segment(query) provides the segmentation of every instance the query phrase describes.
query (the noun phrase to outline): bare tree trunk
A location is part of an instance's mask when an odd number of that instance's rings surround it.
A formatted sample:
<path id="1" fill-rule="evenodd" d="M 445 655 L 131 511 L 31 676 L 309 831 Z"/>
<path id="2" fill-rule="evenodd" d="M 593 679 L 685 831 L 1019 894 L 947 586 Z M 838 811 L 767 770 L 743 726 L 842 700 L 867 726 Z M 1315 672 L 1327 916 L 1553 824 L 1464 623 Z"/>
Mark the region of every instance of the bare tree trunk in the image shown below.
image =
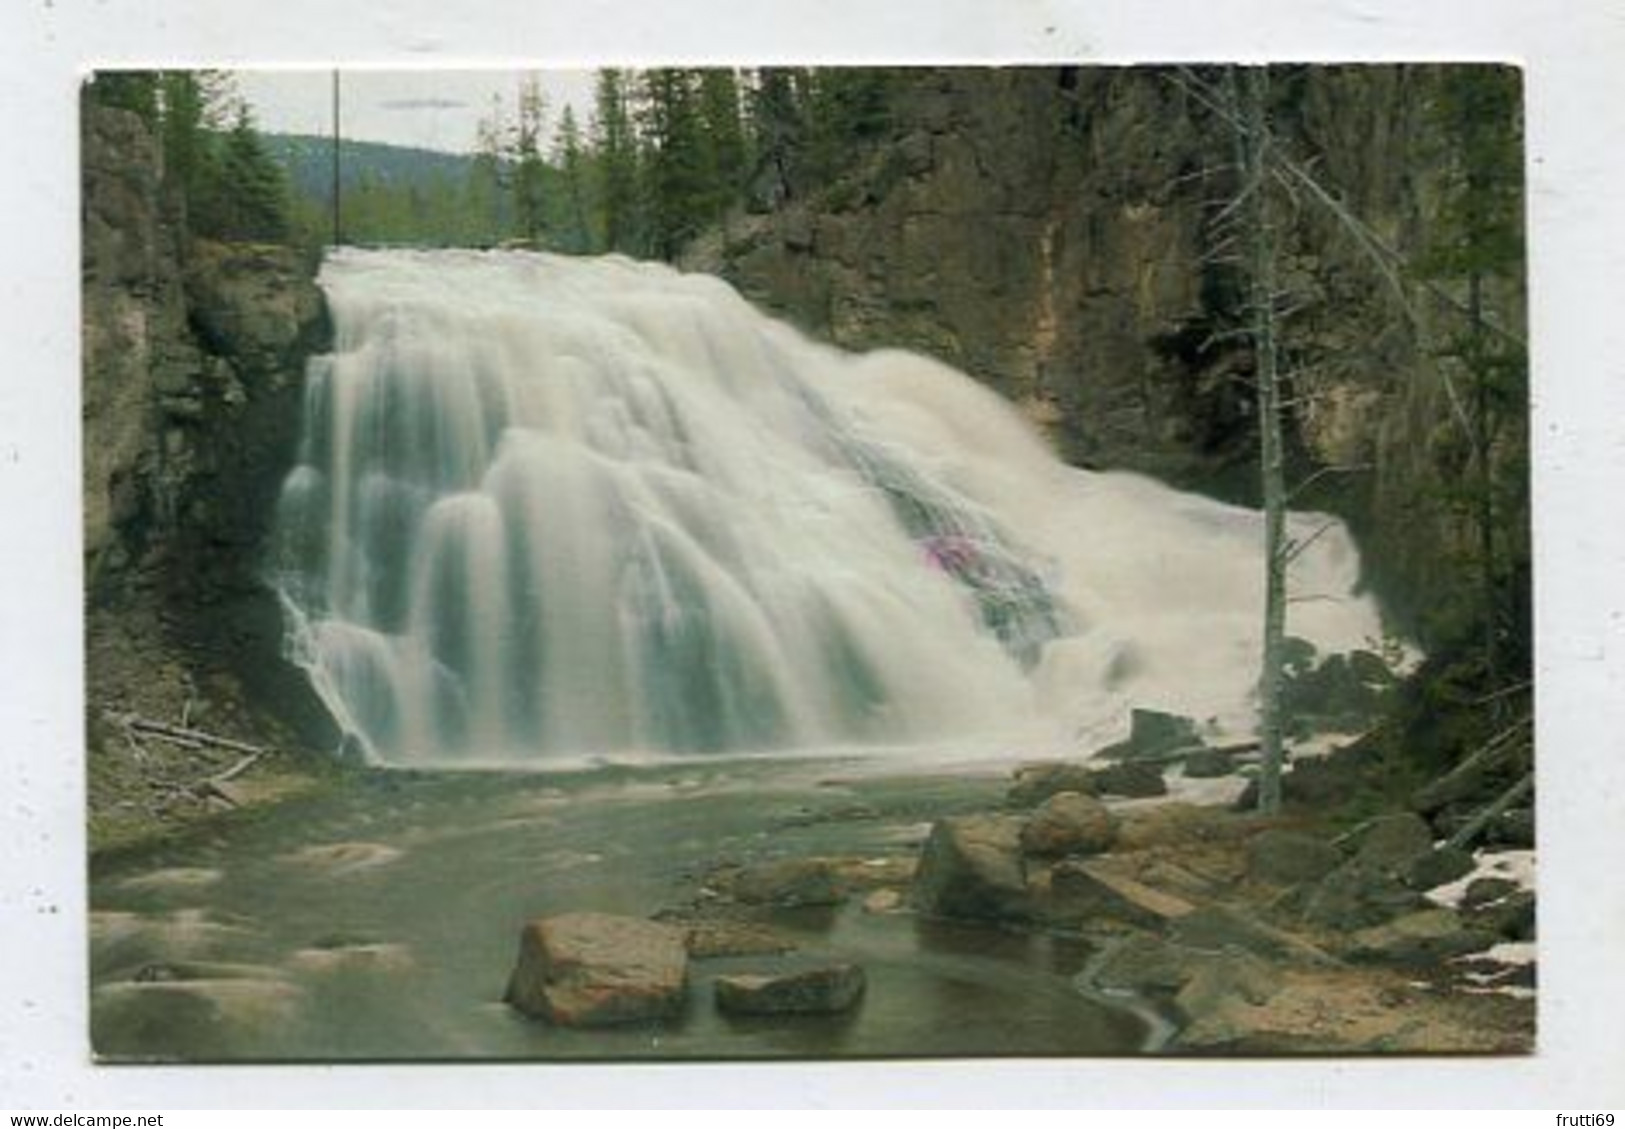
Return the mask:
<path id="1" fill-rule="evenodd" d="M 1227 78 L 1231 93 L 1240 106 L 1237 148 L 1241 172 L 1251 328 L 1255 357 L 1255 381 L 1260 447 L 1260 471 L 1265 530 L 1265 610 L 1263 628 L 1263 655 L 1259 681 L 1259 737 L 1262 754 L 1258 809 L 1268 814 L 1279 810 L 1284 756 L 1281 700 L 1286 603 L 1285 476 L 1275 310 L 1275 247 L 1267 204 L 1268 146 L 1267 113 L 1268 73 L 1265 67 L 1248 67 L 1243 73 L 1243 90 L 1237 95 L 1234 71 Z"/>

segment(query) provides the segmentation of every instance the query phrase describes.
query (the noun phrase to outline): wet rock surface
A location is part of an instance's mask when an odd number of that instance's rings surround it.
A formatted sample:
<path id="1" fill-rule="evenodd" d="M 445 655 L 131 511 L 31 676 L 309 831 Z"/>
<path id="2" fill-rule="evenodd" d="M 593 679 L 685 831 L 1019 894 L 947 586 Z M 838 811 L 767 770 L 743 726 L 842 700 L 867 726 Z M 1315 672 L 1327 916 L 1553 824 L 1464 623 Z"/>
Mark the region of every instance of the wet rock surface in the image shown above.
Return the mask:
<path id="1" fill-rule="evenodd" d="M 952 817 L 934 824 L 922 852 L 919 869 L 911 890 L 911 900 L 919 912 L 951 918 L 994 920 L 1022 919 L 1032 911 L 1021 847 L 1021 819 L 996 815 Z"/>
<path id="2" fill-rule="evenodd" d="M 519 956 L 504 999 L 520 1012 L 565 1026 L 589 1027 L 668 1019 L 681 1012 L 687 990 L 687 952 L 683 930 L 641 919 L 594 913 L 572 913 L 530 922 L 521 932 Z"/>
<path id="3" fill-rule="evenodd" d="M 1045 857 L 1098 854 L 1109 849 L 1116 838 L 1117 819 L 1104 804 L 1090 796 L 1075 792 L 1061 792 L 1044 801 L 1021 828 L 1019 845 L 1027 854 Z"/>
<path id="4" fill-rule="evenodd" d="M 866 979 L 862 968 L 853 964 L 836 964 L 777 973 L 722 975 L 713 980 L 716 1005 L 722 1012 L 738 1015 L 774 1015 L 829 1014 L 847 1011 L 858 1004 L 865 991 Z"/>

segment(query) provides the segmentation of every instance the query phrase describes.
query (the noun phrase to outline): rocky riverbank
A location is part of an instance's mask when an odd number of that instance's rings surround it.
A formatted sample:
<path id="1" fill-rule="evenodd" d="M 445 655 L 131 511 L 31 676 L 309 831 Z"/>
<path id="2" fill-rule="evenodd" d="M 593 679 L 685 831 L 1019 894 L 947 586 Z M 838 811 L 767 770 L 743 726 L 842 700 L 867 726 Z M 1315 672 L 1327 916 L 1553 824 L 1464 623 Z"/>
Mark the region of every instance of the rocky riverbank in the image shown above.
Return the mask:
<path id="1" fill-rule="evenodd" d="M 297 444 L 305 358 L 325 345 L 329 325 L 311 260 L 286 246 L 206 243 L 187 236 L 183 202 L 165 185 L 160 147 L 140 117 L 86 100 L 84 115 L 83 386 L 89 839 L 93 850 L 133 844 L 213 813 L 304 786 L 322 769 L 305 751 L 336 747 L 336 734 L 302 675 L 282 658 L 283 624 L 275 596 L 265 582 L 265 541 L 281 482 Z M 247 765 L 242 759 L 257 748 L 267 755 Z"/>
<path id="2" fill-rule="evenodd" d="M 755 975 L 773 977 L 791 966 L 771 931 L 775 913 L 854 900 L 867 912 L 961 921 L 991 930 L 1063 934 L 1081 938 L 1094 954 L 1074 980 L 1078 992 L 1122 1006 L 1139 1001 L 1164 1021 L 1147 1048 L 1189 1053 L 1524 1052 L 1533 1048 L 1534 1001 L 1532 850 L 1503 840 L 1474 853 L 1440 842 L 1416 812 L 1393 811 L 1348 824 L 1348 809 L 1323 786 L 1318 801 L 1296 803 L 1280 817 L 1264 818 L 1217 798 L 1213 780 L 1140 765 L 1141 773 L 1172 786 L 1172 796 L 1132 799 L 1111 793 L 1122 772 L 1064 763 L 1019 768 L 1003 806 L 934 820 L 919 852 L 882 859 L 804 858 L 719 867 L 704 877 L 685 906 L 662 915 L 685 926 L 697 955 L 753 953 Z M 1303 774 L 1356 782 L 1358 748 L 1333 753 Z M 1232 776 L 1234 798 L 1246 785 Z"/>

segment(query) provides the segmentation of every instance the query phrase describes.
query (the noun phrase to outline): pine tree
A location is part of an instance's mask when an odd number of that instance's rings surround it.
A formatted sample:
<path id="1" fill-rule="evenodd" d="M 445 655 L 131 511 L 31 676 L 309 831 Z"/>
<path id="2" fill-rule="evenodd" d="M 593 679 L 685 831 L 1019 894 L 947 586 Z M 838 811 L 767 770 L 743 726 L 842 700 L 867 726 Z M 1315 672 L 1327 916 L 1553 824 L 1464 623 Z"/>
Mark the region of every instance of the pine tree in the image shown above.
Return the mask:
<path id="1" fill-rule="evenodd" d="M 714 218 L 720 219 L 739 201 L 746 187 L 749 164 L 737 75 L 732 69 L 714 68 L 700 72 L 700 109 L 709 155 L 713 182 L 710 194 L 709 210 Z"/>
<path id="2" fill-rule="evenodd" d="M 587 161 L 583 138 L 572 107 L 567 104 L 561 114 L 554 151 L 554 162 L 560 174 L 564 199 L 564 225 L 558 241 L 561 249 L 574 253 L 586 253 L 592 251 L 594 242 L 588 215 Z"/>
<path id="3" fill-rule="evenodd" d="M 157 126 L 159 119 L 159 73 L 152 71 L 103 71 L 95 74 L 86 86 L 86 95 L 100 105 L 134 112 L 151 126 Z"/>
<path id="4" fill-rule="evenodd" d="M 222 140 L 219 164 L 220 227 L 213 233 L 228 238 L 260 240 L 279 240 L 287 237 L 289 230 L 286 186 L 281 169 L 266 151 L 254 127 L 249 109 L 245 104 L 238 104 L 234 124 Z"/>
<path id="5" fill-rule="evenodd" d="M 533 245 L 539 245 L 542 240 L 545 214 L 544 169 L 541 147 L 545 126 L 546 103 L 538 80 L 533 76 L 528 76 L 521 84 L 511 148 L 515 219 L 521 236 Z"/>
<path id="6" fill-rule="evenodd" d="M 594 115 L 591 132 L 596 171 L 602 245 L 610 251 L 631 252 L 637 249 L 638 154 L 629 105 L 628 74 L 620 70 L 602 69 L 597 72 Z"/>
<path id="7" fill-rule="evenodd" d="M 756 84 L 749 101 L 751 129 L 756 157 L 751 196 L 758 204 L 770 210 L 781 206 L 795 196 L 795 171 L 799 165 L 803 131 L 801 117 L 795 94 L 794 72 L 783 68 L 762 68 L 756 72 Z"/>
<path id="8" fill-rule="evenodd" d="M 639 75 L 636 115 L 644 173 L 642 184 L 650 252 L 660 258 L 672 260 L 709 220 L 713 185 L 715 181 L 714 162 L 699 110 L 696 72 L 679 68 L 654 68 Z"/>
<path id="9" fill-rule="evenodd" d="M 1527 563 L 1513 519 L 1526 512 L 1527 452 L 1525 437 L 1511 428 L 1526 417 L 1527 354 L 1519 337 L 1499 330 L 1490 313 L 1496 298 L 1519 293 L 1524 261 L 1522 222 L 1523 193 L 1518 71 L 1509 67 L 1461 67 L 1447 71 L 1432 113 L 1448 146 L 1449 176 L 1435 238 L 1422 266 L 1422 276 L 1460 296 L 1462 319 L 1441 350 L 1440 363 L 1456 367 L 1466 378 L 1471 451 L 1458 503 L 1474 541 L 1480 657 L 1487 686 L 1498 688 L 1510 664 L 1522 667 L 1528 656 L 1509 654 L 1509 643 L 1521 636 Z"/>
<path id="10" fill-rule="evenodd" d="M 475 242 L 487 245 L 499 243 L 506 237 L 508 229 L 503 203 L 505 152 L 503 137 L 506 130 L 501 95 L 493 94 L 490 112 L 477 123 L 475 151 L 465 187 L 466 204 Z"/>

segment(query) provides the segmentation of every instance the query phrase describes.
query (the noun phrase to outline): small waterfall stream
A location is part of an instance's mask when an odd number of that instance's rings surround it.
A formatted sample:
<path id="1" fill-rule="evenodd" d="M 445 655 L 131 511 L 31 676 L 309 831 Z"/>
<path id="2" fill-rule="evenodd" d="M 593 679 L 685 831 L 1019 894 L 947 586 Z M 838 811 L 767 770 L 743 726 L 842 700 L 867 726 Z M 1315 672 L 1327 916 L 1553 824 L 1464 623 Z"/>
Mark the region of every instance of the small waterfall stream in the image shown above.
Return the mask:
<path id="1" fill-rule="evenodd" d="M 290 647 L 338 718 L 381 765 L 534 765 L 602 755 L 919 746 L 977 737 L 1067 741 L 1120 724 L 1130 703 L 1172 709 L 1236 730 L 1250 726 L 1261 614 L 1261 527 L 1258 516 L 1127 475 L 1083 472 L 1057 462 L 1010 406 L 960 373 L 908 353 L 847 354 L 812 343 L 756 311 L 720 280 L 618 258 L 584 259 L 516 252 L 339 251 L 321 274 L 337 328 L 334 351 L 309 367 L 302 452 L 280 498 L 274 571 L 288 614 Z M 1331 651 L 1363 646 L 1382 633 L 1376 606 L 1355 594 L 1359 559 L 1344 529 L 1335 525 L 1295 562 L 1292 631 Z M 1303 514 L 1292 519 L 1304 539 L 1326 520 Z"/>

